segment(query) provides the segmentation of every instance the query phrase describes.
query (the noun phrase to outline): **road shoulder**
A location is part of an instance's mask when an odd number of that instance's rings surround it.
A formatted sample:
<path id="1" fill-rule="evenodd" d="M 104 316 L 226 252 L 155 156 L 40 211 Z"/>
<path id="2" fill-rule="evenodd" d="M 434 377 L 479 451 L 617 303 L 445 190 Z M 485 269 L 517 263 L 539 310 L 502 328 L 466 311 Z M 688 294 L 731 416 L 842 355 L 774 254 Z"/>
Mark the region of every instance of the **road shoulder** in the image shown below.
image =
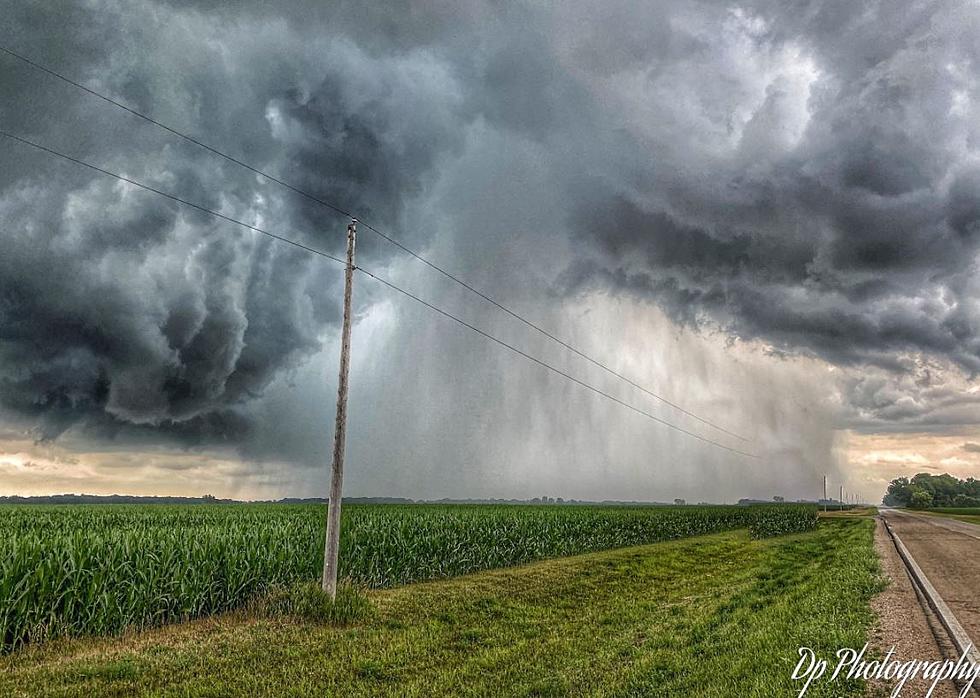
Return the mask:
<path id="1" fill-rule="evenodd" d="M 881 562 L 883 572 L 889 580 L 889 586 L 872 601 L 872 607 L 877 617 L 871 643 L 873 649 L 882 656 L 894 646 L 896 658 L 901 661 L 913 660 L 938 661 L 954 654 L 955 650 L 947 640 L 942 647 L 937 640 L 934 628 L 938 621 L 925 611 L 915 588 L 899 555 L 880 518 L 876 521 L 875 548 Z M 920 679 L 914 682 L 910 681 L 902 692 L 904 696 L 925 696 L 932 682 Z M 869 696 L 889 696 L 894 688 L 895 681 L 877 681 L 869 684 Z M 959 694 L 950 682 L 944 682 L 931 694 L 936 698 L 954 698 Z"/>

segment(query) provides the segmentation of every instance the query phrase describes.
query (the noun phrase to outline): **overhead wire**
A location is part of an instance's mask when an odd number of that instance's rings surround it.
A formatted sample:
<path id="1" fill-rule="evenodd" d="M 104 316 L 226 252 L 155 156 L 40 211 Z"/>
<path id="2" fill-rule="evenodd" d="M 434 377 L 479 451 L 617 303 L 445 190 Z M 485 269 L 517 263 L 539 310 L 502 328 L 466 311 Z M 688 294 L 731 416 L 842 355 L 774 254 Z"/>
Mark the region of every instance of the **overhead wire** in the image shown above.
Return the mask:
<path id="1" fill-rule="evenodd" d="M 518 348 L 475 326 L 455 315 L 426 301 L 420 297 L 358 266 L 359 271 L 382 284 L 482 336 L 487 339 L 572 382 L 635 412 L 663 425 L 706 443 L 745 457 L 757 459 L 757 455 L 731 447 L 686 429 L 654 415 L 612 395 Z"/>
<path id="2" fill-rule="evenodd" d="M 325 252 L 234 218 L 227 215 L 119 174 L 110 171 L 82 160 L 60 152 L 41 144 L 0 129 L 0 136 L 19 142 L 120 181 L 159 195 L 181 204 L 224 220 L 244 227 L 248 229 L 313 254 L 346 264 L 345 260 Z"/>
<path id="3" fill-rule="evenodd" d="M 418 253 L 388 234 L 341 207 L 304 190 L 178 130 L 109 96 L 97 91 L 10 48 L 0 45 L 0 51 L 44 73 L 62 81 L 159 128 L 287 189 L 336 213 L 351 218 L 359 218 L 360 225 L 493 306 L 598 368 L 689 417 L 722 433 L 745 442 L 749 439 L 710 420 L 643 386 L 540 326 Z"/>
<path id="4" fill-rule="evenodd" d="M 664 426 L 724 450 L 750 458 L 759 458 L 754 454 L 739 450 L 686 429 L 654 415 L 588 383 L 536 357 L 447 311 L 423 299 L 419 296 L 361 267 L 355 267 L 358 271 L 388 288 L 455 322 L 485 338 L 534 363 L 588 390 Z M 234 224 L 321 257 L 346 265 L 346 261 L 328 253 L 248 223 L 149 185 L 111 171 L 0 128 L 1 136 L 59 158 L 166 198 L 175 202 Z"/>

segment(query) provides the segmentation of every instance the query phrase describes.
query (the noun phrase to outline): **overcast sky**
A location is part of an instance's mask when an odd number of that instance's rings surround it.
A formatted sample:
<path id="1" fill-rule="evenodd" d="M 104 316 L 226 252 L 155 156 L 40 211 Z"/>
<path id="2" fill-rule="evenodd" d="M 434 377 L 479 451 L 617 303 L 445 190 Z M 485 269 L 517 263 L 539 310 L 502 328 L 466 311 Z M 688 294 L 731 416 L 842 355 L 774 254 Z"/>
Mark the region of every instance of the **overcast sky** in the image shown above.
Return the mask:
<path id="1" fill-rule="evenodd" d="M 352 495 L 733 500 L 746 496 L 815 497 L 824 476 L 867 498 L 879 498 L 888 479 L 921 471 L 980 475 L 980 279 L 975 272 L 980 239 L 980 7 L 974 2 L 536 2 L 216 2 L 0 1 L 0 43 L 360 216 L 450 272 L 637 382 L 750 440 L 740 441 L 690 418 L 569 353 L 362 228 L 358 240 L 359 263 L 526 351 L 662 419 L 759 456 L 753 460 L 695 440 L 608 401 L 359 276 L 356 281 L 346 492 Z M 111 492 L 273 497 L 325 495 L 333 426 L 342 274 L 340 266 L 5 139 L 0 143 L 0 493 Z M 0 55 L 0 128 L 329 252 L 341 255 L 347 220 L 6 55 Z"/>

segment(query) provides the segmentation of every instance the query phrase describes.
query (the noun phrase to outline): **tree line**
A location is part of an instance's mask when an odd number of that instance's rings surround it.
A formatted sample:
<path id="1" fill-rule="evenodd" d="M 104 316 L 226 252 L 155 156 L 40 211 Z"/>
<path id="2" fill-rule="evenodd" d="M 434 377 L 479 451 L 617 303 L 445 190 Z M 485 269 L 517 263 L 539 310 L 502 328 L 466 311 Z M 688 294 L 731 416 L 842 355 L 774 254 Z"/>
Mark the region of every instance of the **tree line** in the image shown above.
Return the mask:
<path id="1" fill-rule="evenodd" d="M 887 506 L 918 508 L 941 507 L 980 507 L 980 480 L 973 478 L 962 480 L 948 474 L 934 475 L 920 473 L 911 478 L 903 477 L 893 479 L 882 502 Z"/>

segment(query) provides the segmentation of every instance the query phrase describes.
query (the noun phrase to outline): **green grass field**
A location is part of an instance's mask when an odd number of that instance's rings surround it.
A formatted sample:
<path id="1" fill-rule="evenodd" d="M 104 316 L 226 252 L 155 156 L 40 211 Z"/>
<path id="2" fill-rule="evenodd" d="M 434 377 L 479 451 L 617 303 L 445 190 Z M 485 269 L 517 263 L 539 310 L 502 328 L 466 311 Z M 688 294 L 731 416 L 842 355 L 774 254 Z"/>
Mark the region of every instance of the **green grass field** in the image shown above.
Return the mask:
<path id="1" fill-rule="evenodd" d="M 922 513 L 952 518 L 966 522 L 980 525 L 980 508 L 970 507 L 972 508 L 932 508 L 925 510 L 918 510 Z"/>
<path id="2" fill-rule="evenodd" d="M 268 505 L 130 506 L 81 506 L 0 507 L 0 649 L 7 650 L 53 637 L 114 634 L 130 627 L 143 628 L 233 609 L 274 588 L 317 579 L 321 568 L 325 507 Z M 342 532 L 340 576 L 361 588 L 380 588 L 539 560 L 749 527 L 757 537 L 806 530 L 816 524 L 815 508 L 788 505 L 747 507 L 424 506 L 358 505 L 345 507 Z"/>
<path id="3" fill-rule="evenodd" d="M 863 517 L 824 518 L 814 532 L 755 540 L 743 530 L 553 560 L 450 579 L 366 592 L 370 608 L 345 626 L 243 611 L 116 638 L 65 639 L 28 647 L 0 659 L 0 695 L 19 696 L 322 696 L 327 695 L 702 696 L 707 697 L 795 695 L 800 689 L 789 679 L 801 644 L 829 657 L 840 647 L 862 647 L 873 619 L 868 602 L 882 586 L 873 545 L 873 520 Z M 863 695 L 862 684 L 814 684 L 807 696 Z"/>

